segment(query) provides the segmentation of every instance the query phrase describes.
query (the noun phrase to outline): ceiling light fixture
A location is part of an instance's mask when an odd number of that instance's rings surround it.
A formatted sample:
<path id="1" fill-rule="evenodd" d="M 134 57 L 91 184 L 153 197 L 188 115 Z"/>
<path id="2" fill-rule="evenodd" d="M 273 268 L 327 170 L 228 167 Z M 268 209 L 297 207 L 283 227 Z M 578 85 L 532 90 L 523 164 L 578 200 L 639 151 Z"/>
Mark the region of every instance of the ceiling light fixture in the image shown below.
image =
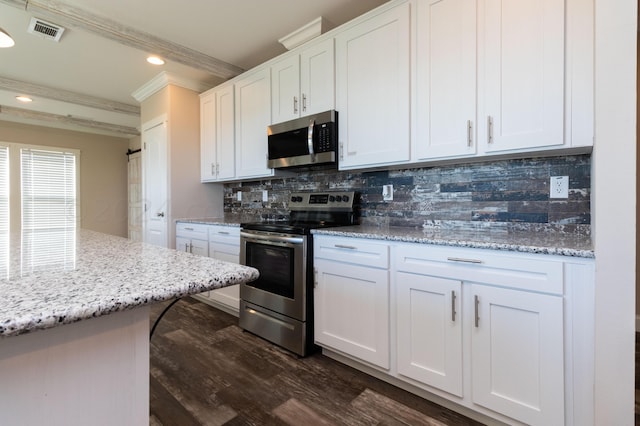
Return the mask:
<path id="1" fill-rule="evenodd" d="M 147 62 L 154 65 L 162 65 L 166 62 L 164 60 L 159 57 L 155 56 L 150 56 L 147 58 Z"/>
<path id="2" fill-rule="evenodd" d="M 21 96 L 16 96 L 16 98 L 18 101 L 26 103 L 34 101 L 33 100 L 33 99 L 27 96 L 19 95 Z"/>
<path id="3" fill-rule="evenodd" d="M 15 41 L 13 39 L 4 29 L 0 28 L 0 48 L 6 48 L 11 47 L 15 45 Z"/>

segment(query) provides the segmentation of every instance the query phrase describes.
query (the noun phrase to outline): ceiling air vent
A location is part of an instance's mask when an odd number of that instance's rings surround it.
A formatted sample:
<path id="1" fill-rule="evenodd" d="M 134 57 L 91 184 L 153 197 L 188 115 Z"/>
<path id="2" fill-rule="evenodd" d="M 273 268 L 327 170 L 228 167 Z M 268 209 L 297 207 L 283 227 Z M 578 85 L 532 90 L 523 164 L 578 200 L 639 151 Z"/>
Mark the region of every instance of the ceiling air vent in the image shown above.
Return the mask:
<path id="1" fill-rule="evenodd" d="M 28 32 L 39 36 L 46 39 L 51 40 L 58 42 L 61 36 L 65 29 L 58 25 L 35 18 L 31 18 L 30 24 L 28 30 Z"/>

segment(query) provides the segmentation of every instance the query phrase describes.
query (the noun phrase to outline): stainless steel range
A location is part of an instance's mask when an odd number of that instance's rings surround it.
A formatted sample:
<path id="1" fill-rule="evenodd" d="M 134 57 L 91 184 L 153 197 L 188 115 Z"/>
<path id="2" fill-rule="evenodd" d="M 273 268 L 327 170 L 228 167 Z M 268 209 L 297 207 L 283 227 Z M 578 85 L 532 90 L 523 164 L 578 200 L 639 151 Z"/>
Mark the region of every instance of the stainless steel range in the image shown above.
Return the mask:
<path id="1" fill-rule="evenodd" d="M 290 219 L 285 221 L 267 221 L 241 224 L 240 263 L 259 269 L 260 279 L 240 285 L 240 327 L 304 357 L 313 350 L 313 247 L 311 229 L 350 225 L 357 223 L 357 193 L 348 192 L 335 192 L 292 193 L 289 201 Z"/>

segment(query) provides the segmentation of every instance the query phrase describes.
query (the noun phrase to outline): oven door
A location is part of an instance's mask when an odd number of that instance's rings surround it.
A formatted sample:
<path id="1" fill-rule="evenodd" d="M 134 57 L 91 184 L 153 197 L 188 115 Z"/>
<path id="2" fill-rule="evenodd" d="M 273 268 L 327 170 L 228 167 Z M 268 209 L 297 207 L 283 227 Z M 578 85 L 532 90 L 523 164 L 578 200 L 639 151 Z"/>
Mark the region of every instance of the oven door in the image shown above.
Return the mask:
<path id="1" fill-rule="evenodd" d="M 258 269 L 261 276 L 256 280 L 249 283 L 240 284 L 240 299 L 300 321 L 306 321 L 306 252 L 307 237 L 303 235 L 296 235 L 257 231 L 241 231 L 240 263 Z"/>

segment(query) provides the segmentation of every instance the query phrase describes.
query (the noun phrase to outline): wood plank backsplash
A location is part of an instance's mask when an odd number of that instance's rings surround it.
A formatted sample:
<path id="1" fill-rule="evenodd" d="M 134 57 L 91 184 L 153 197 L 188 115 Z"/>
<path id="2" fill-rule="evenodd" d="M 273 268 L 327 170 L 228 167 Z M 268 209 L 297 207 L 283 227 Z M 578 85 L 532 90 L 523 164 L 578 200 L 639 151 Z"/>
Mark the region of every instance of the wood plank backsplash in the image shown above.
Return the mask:
<path id="1" fill-rule="evenodd" d="M 508 230 L 520 229 L 590 234 L 591 155 L 533 158 L 394 170 L 364 172 L 325 170 L 299 172 L 290 177 L 239 183 L 224 184 L 224 213 L 247 213 L 273 217 L 287 215 L 287 202 L 291 192 L 304 191 L 354 190 L 360 193 L 361 223 L 416 227 L 439 227 L 480 229 L 487 226 L 504 228 Z M 550 176 L 569 176 L 569 199 L 550 199 L 549 194 Z M 382 185 L 392 184 L 394 189 L 394 201 L 382 201 Z M 263 189 L 268 191 L 268 202 L 262 202 Z M 242 191 L 242 201 L 237 200 L 237 191 Z"/>

